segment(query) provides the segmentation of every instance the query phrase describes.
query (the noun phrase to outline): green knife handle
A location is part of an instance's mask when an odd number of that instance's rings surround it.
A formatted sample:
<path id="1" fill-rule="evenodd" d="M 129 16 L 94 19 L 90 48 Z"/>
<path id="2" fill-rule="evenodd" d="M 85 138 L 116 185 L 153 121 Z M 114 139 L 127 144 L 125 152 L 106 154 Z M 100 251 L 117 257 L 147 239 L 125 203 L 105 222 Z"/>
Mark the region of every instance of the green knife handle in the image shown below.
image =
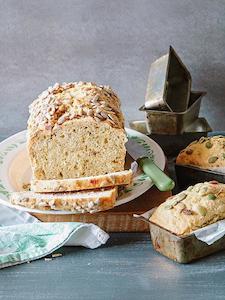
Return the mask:
<path id="1" fill-rule="evenodd" d="M 163 172 L 152 160 L 146 157 L 141 157 L 143 158 L 139 158 L 137 161 L 139 165 L 147 176 L 148 176 L 160 191 L 169 191 L 173 189 L 175 185 L 174 181 Z"/>

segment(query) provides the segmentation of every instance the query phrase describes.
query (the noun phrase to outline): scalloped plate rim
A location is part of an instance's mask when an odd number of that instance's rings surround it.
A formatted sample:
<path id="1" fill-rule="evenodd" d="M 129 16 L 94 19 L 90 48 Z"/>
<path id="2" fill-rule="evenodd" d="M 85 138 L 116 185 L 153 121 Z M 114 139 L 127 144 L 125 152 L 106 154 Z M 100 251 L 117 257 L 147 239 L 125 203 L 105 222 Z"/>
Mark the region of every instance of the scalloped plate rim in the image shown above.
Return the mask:
<path id="1" fill-rule="evenodd" d="M 127 135 L 132 137 L 136 137 L 146 143 L 153 152 L 157 165 L 164 170 L 166 161 L 163 151 L 159 145 L 153 140 L 147 136 L 135 130 L 129 128 L 125 128 Z M 132 187 L 130 192 L 129 190 L 125 196 L 124 193 L 122 199 L 121 197 L 117 200 L 116 205 L 117 206 L 127 203 L 134 200 L 138 197 L 144 193 L 153 186 L 152 181 L 146 177 L 140 181 L 137 185 Z M 55 210 L 56 211 L 50 210 L 46 210 L 32 209 L 17 205 L 13 205 L 6 199 L 1 199 L 1 197 L 8 197 L 6 196 L 2 196 L 0 190 L 0 204 L 6 205 L 6 206 L 31 213 L 40 214 L 52 214 L 56 215 L 75 214 L 79 214 L 76 212 L 65 211 Z M 23 130 L 7 138 L 0 143 L 0 154 L 5 151 L 4 149 L 8 148 L 12 145 L 16 143 L 20 144 L 19 140 L 26 140 L 26 134 L 27 130 Z M 7 176 L 8 170 L 2 169 L 0 163 L 0 186 L 2 182 L 7 182 Z M 23 149 L 25 142 L 20 145 L 9 151 L 11 156 L 18 154 L 19 149 Z M 3 157 L 3 166 L 4 164 L 4 159 L 8 154 Z M 136 179 L 144 175 L 143 173 L 136 178 Z M 6 189 L 6 192 L 12 192 Z"/>

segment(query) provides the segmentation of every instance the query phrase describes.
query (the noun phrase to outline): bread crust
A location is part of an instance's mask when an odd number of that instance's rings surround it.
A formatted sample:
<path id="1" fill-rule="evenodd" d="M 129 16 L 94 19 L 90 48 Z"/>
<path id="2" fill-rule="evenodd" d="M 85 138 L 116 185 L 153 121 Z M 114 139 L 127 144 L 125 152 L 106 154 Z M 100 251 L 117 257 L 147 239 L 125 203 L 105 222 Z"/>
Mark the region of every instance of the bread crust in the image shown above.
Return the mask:
<path id="1" fill-rule="evenodd" d="M 225 218 L 225 184 L 214 181 L 209 182 L 199 183 L 176 195 L 168 198 L 167 200 L 158 207 L 150 218 L 150 221 L 162 227 L 179 236 L 184 236 L 190 234 L 195 230 L 216 222 L 217 221 Z"/>
<path id="2" fill-rule="evenodd" d="M 39 130 L 50 131 L 71 120 L 91 117 L 97 121 L 102 121 L 107 123 L 111 126 L 117 128 L 124 128 L 124 117 L 120 108 L 120 100 L 114 91 L 108 86 L 98 85 L 92 82 L 73 82 L 71 83 L 67 83 L 61 84 L 57 83 L 53 86 L 42 92 L 38 97 L 29 107 L 30 115 L 28 122 L 29 135 L 32 136 Z"/>
<path id="3" fill-rule="evenodd" d="M 212 137 L 202 138 L 197 141 L 195 141 L 189 145 L 183 150 L 179 154 L 175 162 L 180 165 L 190 165 L 205 169 L 210 169 L 225 168 L 225 136 L 214 136 Z"/>
<path id="4" fill-rule="evenodd" d="M 133 173 L 131 169 L 123 171 L 92 177 L 87 177 L 71 179 L 39 180 L 32 180 L 31 185 L 31 190 L 37 193 L 62 192 L 65 192 L 85 190 L 114 186 L 125 185 L 131 184 Z"/>
<path id="5" fill-rule="evenodd" d="M 99 86 L 93 83 L 80 83 L 59 84 L 42 93 L 30 106 L 30 116 L 28 121 L 27 142 L 27 146 L 34 179 L 41 180 L 56 179 L 75 178 L 105 174 L 124 170 L 125 157 L 126 151 L 125 144 L 127 140 L 124 128 L 124 119 L 120 107 L 120 101 L 114 92 L 109 87 Z"/>
<path id="6" fill-rule="evenodd" d="M 115 206 L 116 200 L 118 193 L 117 187 L 112 188 L 95 190 L 93 191 L 86 191 L 70 193 L 35 193 L 31 191 L 25 192 L 19 192 L 11 193 L 10 198 L 10 202 L 15 205 L 23 206 L 29 208 L 43 210 L 58 210 L 69 211 L 79 213 L 93 213 L 110 209 Z"/>

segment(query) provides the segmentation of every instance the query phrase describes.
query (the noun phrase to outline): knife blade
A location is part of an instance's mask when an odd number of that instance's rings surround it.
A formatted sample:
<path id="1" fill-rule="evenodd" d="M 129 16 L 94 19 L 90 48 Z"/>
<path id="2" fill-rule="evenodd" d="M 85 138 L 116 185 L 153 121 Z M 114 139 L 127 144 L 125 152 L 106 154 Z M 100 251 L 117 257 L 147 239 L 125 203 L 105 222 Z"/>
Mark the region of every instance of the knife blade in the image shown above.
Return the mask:
<path id="1" fill-rule="evenodd" d="M 152 181 L 155 185 L 160 191 L 169 191 L 173 189 L 175 185 L 174 181 L 161 170 L 154 162 L 150 154 L 147 149 L 146 149 L 141 145 L 132 140 L 128 140 L 126 144 L 126 148 L 131 157 L 137 162 L 139 166 L 143 171 Z"/>

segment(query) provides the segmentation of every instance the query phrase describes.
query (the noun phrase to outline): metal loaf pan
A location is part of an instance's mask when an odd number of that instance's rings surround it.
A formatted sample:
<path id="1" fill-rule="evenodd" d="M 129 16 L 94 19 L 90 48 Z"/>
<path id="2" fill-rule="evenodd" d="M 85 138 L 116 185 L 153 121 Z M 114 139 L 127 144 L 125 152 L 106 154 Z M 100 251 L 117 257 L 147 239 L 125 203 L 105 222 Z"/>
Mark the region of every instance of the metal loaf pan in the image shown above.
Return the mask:
<path id="1" fill-rule="evenodd" d="M 148 109 L 167 110 L 175 112 L 181 112 L 187 110 L 188 106 L 191 86 L 191 76 L 189 72 L 173 48 L 170 45 L 169 52 L 152 63 L 149 74 L 146 93 L 145 100 L 145 105 Z"/>
<path id="2" fill-rule="evenodd" d="M 146 112 L 146 121 L 147 129 L 150 134 L 163 134 L 176 135 L 181 134 L 197 119 L 199 114 L 202 97 L 207 93 L 199 91 L 194 92 L 192 91 L 190 96 L 189 107 L 186 111 L 182 112 L 176 112 L 153 110 L 147 109 L 143 105 L 139 110 Z"/>
<path id="3" fill-rule="evenodd" d="M 225 173 L 221 173 L 221 172 L 204 169 L 202 169 L 192 166 L 188 166 L 175 164 L 175 168 L 177 180 L 178 185 L 180 189 L 186 189 L 188 186 L 193 185 L 197 183 L 208 181 L 215 180 L 222 183 L 225 183 Z"/>
<path id="4" fill-rule="evenodd" d="M 221 238 L 217 241 L 211 245 L 207 245 L 207 244 L 197 239 L 193 233 L 187 236 L 180 237 L 157 225 L 151 222 L 150 223 L 150 233 L 153 246 L 155 250 L 159 252 L 163 255 L 177 262 L 182 263 L 188 263 L 192 261 L 209 255 L 219 251 L 225 249 L 225 236 Z"/>
<path id="5" fill-rule="evenodd" d="M 198 118 L 195 122 L 191 123 L 193 124 L 187 128 L 183 134 L 176 135 L 154 134 L 149 134 L 147 131 L 146 123 L 143 119 L 143 121 L 130 121 L 129 124 L 131 128 L 148 135 L 148 136 L 154 140 L 160 145 L 167 156 L 175 156 L 183 149 L 192 142 L 192 141 L 197 140 L 201 137 L 206 137 L 208 133 L 212 131 L 212 129 L 205 118 Z"/>

